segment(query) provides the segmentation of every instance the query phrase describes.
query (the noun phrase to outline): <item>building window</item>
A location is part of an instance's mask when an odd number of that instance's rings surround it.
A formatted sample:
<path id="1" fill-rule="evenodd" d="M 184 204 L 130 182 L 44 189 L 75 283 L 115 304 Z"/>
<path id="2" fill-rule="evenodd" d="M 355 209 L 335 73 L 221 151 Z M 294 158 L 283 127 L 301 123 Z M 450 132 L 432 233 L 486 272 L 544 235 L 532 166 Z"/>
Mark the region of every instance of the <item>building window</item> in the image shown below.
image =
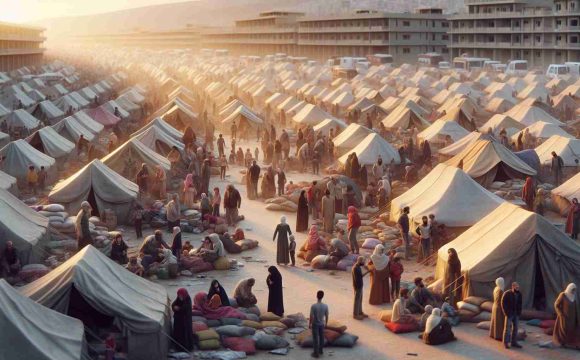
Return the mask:
<path id="1" fill-rule="evenodd" d="M 541 57 L 541 52 L 540 51 L 536 51 L 535 53 L 536 57 Z"/>
<path id="2" fill-rule="evenodd" d="M 403 34 L 402 36 L 403 40 L 408 40 L 410 39 L 410 35 L 406 34 Z"/>
<path id="3" fill-rule="evenodd" d="M 403 54 L 410 54 L 410 48 L 403 48 L 402 50 Z"/>
<path id="4" fill-rule="evenodd" d="M 570 22 L 570 26 L 576 27 L 577 25 L 578 27 L 578 20 L 576 19 L 572 19 Z"/>
<path id="5" fill-rule="evenodd" d="M 571 36 L 570 39 L 570 43 L 575 44 L 579 43 L 578 42 L 578 37 L 576 36 Z"/>
<path id="6" fill-rule="evenodd" d="M 448 41 L 449 39 L 449 35 L 445 34 L 442 35 L 442 40 L 444 41 Z"/>
<path id="7" fill-rule="evenodd" d="M 410 21 L 403 21 L 403 26 L 405 27 L 409 27 L 410 25 Z"/>
<path id="8" fill-rule="evenodd" d="M 442 48 L 442 51 L 440 51 L 444 54 L 445 54 L 449 53 L 449 49 L 447 48 Z"/>

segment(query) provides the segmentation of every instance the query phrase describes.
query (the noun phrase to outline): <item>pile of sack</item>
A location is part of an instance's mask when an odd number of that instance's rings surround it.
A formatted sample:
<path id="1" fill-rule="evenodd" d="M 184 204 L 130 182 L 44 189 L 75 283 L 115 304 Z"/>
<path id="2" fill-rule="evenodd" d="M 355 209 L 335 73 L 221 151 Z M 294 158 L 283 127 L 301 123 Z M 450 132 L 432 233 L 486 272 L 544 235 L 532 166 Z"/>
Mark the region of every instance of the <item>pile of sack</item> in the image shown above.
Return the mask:
<path id="1" fill-rule="evenodd" d="M 358 336 L 347 333 L 347 326 L 335 320 L 329 320 L 324 331 L 324 347 L 342 347 L 351 348 L 355 346 L 358 340 Z M 313 337 L 311 329 L 305 329 L 296 336 L 295 340 L 296 344 L 304 348 L 313 348 Z"/>
<path id="2" fill-rule="evenodd" d="M 294 202 L 285 196 L 281 196 L 273 198 L 265 200 L 266 204 L 265 209 L 272 211 L 298 212 L 297 211 L 297 202 Z"/>

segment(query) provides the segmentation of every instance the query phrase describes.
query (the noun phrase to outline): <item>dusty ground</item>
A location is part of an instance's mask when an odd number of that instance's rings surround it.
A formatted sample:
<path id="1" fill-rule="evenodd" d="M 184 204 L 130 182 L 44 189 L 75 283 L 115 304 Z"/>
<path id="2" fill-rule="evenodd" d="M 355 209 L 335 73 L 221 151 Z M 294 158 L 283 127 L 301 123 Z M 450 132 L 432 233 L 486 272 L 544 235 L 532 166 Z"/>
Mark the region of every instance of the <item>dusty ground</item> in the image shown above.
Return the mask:
<path id="1" fill-rule="evenodd" d="M 371 318 L 361 321 L 352 319 L 352 294 L 350 274 L 342 271 L 333 272 L 322 270 L 308 272 L 309 267 L 302 266 L 303 261 L 299 260 L 296 267 L 279 267 L 284 281 L 285 310 L 287 314 L 301 312 L 308 315 L 309 307 L 315 300 L 316 290 L 323 289 L 326 294 L 324 301 L 330 306 L 330 316 L 345 323 L 348 327 L 347 331 L 359 336 L 358 345 L 352 349 L 329 348 L 324 357 L 338 359 L 402 359 L 406 358 L 457 359 L 580 359 L 580 352 L 563 349 L 541 349 L 536 343 L 550 339 L 540 329 L 523 325 L 528 333 L 528 338 L 522 342 L 523 350 L 505 350 L 500 342 L 493 341 L 488 336 L 486 331 L 475 328 L 475 324 L 462 324 L 454 330 L 458 341 L 440 346 L 427 346 L 417 339 L 417 333 L 396 335 L 386 330 L 377 318 L 379 311 L 391 308 L 391 304 L 383 306 L 368 306 L 369 279 L 365 278 L 364 310 Z M 223 194 L 226 184 L 233 183 L 243 196 L 241 212 L 247 218 L 238 225 L 245 229 L 246 237 L 259 240 L 260 244 L 257 249 L 242 253 L 238 256 L 229 256 L 243 262 L 245 266 L 236 271 L 214 271 L 203 274 L 205 278 L 189 278 L 181 277 L 175 280 L 157 281 L 168 289 L 170 296 L 174 299 L 177 288 L 186 287 L 192 295 L 199 291 L 207 291 L 212 278 L 218 279 L 230 295 L 239 280 L 251 277 L 256 279 L 255 293 L 259 301 L 258 306 L 264 311 L 267 304 L 266 268 L 271 265 L 275 265 L 276 245 L 272 240 L 273 231 L 281 215 L 286 215 L 293 230 L 295 225 L 295 214 L 287 214 L 265 210 L 264 203 L 257 201 L 249 201 L 245 196 L 245 187 L 240 184 L 239 167 L 230 167 L 228 181 L 219 181 L 216 177 L 212 178 L 211 187 L 219 186 Z M 417 265 L 413 262 L 404 262 L 405 272 L 402 279 L 410 281 L 417 275 L 432 274 L 432 269 Z M 289 352 L 288 359 L 309 359 L 310 350 L 296 347 Z M 288 180 L 297 181 L 314 179 L 310 174 L 288 173 Z M 184 240 L 190 240 L 195 247 L 199 245 L 203 235 L 184 234 Z M 132 246 L 137 246 L 132 230 L 128 228 L 126 237 Z M 252 358 L 260 359 L 274 357 L 266 352 L 261 352 Z M 253 260 L 264 260 L 267 262 L 245 262 L 241 256 L 251 256 Z M 298 247 L 305 238 L 305 234 L 297 234 Z M 145 235 L 151 234 L 151 229 L 145 228 Z"/>

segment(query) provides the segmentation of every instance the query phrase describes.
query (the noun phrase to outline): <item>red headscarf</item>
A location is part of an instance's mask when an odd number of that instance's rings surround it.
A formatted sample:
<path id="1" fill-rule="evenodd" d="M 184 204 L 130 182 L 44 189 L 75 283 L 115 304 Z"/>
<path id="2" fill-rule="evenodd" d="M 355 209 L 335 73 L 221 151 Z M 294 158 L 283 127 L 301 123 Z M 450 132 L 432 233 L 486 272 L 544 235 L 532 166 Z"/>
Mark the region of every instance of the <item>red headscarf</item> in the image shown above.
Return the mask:
<path id="1" fill-rule="evenodd" d="M 353 206 L 349 206 L 348 209 L 348 218 L 347 229 L 349 230 L 353 228 L 357 228 L 361 226 L 361 220 L 356 208 Z"/>
<path id="2" fill-rule="evenodd" d="M 186 289 L 185 288 L 181 288 L 177 290 L 177 295 L 181 297 L 185 297 L 189 296 L 189 295 Z"/>
<path id="3" fill-rule="evenodd" d="M 207 299 L 207 293 L 203 292 L 200 292 L 195 295 L 194 300 L 193 310 L 201 313 L 205 318 L 214 320 L 224 318 L 229 318 L 246 319 L 246 315 L 240 311 L 230 306 L 223 306 L 216 308 L 211 308 Z"/>
<path id="4" fill-rule="evenodd" d="M 529 210 L 531 210 L 532 209 L 536 194 L 534 183 L 534 181 L 532 177 L 527 177 L 525 184 L 522 190 L 522 199 L 526 204 L 527 205 Z"/>
<path id="5" fill-rule="evenodd" d="M 319 248 L 319 243 L 321 239 L 319 234 L 318 233 L 318 229 L 317 225 L 312 225 L 308 234 L 307 241 L 307 250 L 318 250 Z"/>
<path id="6" fill-rule="evenodd" d="M 565 228 L 565 232 L 572 235 L 573 230 L 575 213 L 580 212 L 580 204 L 578 203 L 576 198 L 574 198 L 567 216 L 566 224 Z M 576 200 L 576 203 L 574 203 L 574 200 Z"/>

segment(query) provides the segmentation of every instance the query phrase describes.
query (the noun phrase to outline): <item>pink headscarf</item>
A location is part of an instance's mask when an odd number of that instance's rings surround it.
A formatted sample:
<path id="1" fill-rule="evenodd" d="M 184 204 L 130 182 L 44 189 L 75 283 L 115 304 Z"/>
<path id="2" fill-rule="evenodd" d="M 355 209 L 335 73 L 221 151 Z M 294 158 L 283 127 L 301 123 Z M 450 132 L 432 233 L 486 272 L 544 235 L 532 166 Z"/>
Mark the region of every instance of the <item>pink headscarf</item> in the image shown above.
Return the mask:
<path id="1" fill-rule="evenodd" d="M 349 206 L 348 209 L 348 213 L 356 213 L 357 211 L 355 207 L 353 206 Z"/>
<path id="2" fill-rule="evenodd" d="M 184 181 L 184 191 L 188 189 L 189 187 L 193 186 L 193 175 L 191 174 L 187 174 L 186 179 Z"/>
<path id="3" fill-rule="evenodd" d="M 177 295 L 181 297 L 182 297 L 186 298 L 185 297 L 189 296 L 189 295 L 186 289 L 185 288 L 181 288 L 177 290 Z"/>
<path id="4" fill-rule="evenodd" d="M 307 250 L 317 250 L 321 247 L 320 244 L 322 240 L 319 234 L 318 233 L 318 229 L 317 225 L 312 225 L 309 232 L 307 240 Z"/>
<path id="5" fill-rule="evenodd" d="M 246 319 L 246 315 L 240 311 L 230 306 L 222 306 L 214 309 L 209 306 L 207 298 L 207 293 L 203 292 L 200 292 L 195 295 L 194 300 L 193 310 L 201 313 L 203 317 L 208 319 L 213 320 L 224 318 L 229 318 Z"/>

